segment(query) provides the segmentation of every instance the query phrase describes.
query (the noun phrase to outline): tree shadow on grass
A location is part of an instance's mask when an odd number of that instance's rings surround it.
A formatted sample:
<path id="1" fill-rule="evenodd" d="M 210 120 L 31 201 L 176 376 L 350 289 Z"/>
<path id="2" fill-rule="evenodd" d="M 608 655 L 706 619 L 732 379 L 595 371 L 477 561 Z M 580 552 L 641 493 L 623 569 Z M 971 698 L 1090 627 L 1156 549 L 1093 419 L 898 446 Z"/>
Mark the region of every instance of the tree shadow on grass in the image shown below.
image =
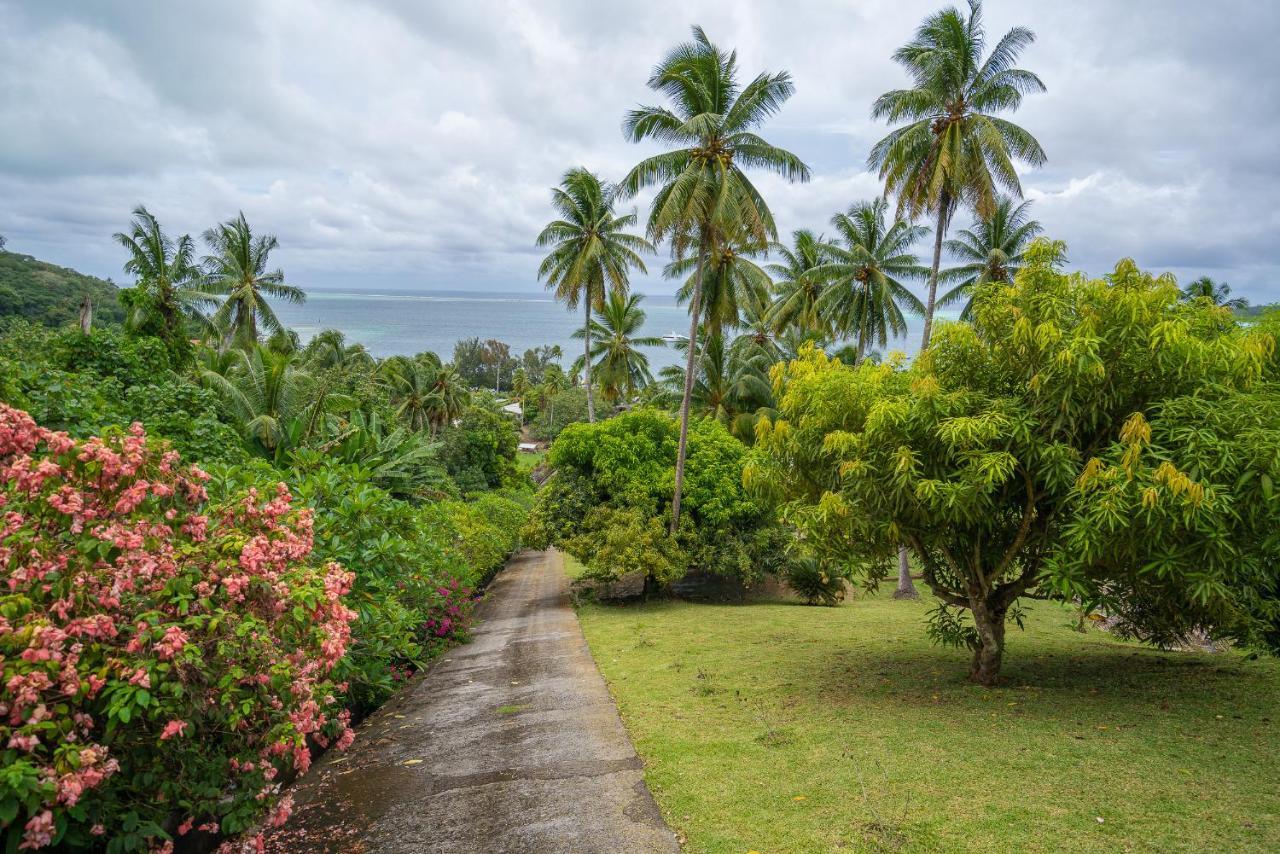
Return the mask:
<path id="1" fill-rule="evenodd" d="M 1074 651 L 1016 652 L 1006 658 L 1001 684 L 996 690 L 979 687 L 967 679 L 968 656 L 964 652 L 944 649 L 862 650 L 827 650 L 816 655 L 800 656 L 792 664 L 793 681 L 837 704 L 850 705 L 866 702 L 928 707 L 943 703 L 984 701 L 997 692 L 1003 700 L 1018 701 L 1018 694 L 1030 693 L 1037 700 L 1019 711 L 1033 715 L 1041 708 L 1053 716 L 1085 697 L 1104 701 L 1111 713 L 1150 710 L 1155 703 L 1176 704 L 1181 701 L 1231 703 L 1233 697 L 1260 697 L 1275 691 L 1275 675 L 1245 663 L 1238 654 L 1224 653 L 1213 655 L 1144 649 L 1118 645 Z"/>

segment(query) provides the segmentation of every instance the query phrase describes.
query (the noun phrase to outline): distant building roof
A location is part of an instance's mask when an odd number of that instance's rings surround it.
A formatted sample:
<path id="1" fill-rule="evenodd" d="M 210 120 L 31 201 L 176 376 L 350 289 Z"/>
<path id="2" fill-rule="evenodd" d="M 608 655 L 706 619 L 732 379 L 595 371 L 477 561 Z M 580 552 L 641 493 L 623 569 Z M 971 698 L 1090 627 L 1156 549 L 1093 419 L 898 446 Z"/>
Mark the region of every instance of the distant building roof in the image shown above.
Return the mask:
<path id="1" fill-rule="evenodd" d="M 512 402 L 507 404 L 502 407 L 502 411 L 510 413 L 519 416 L 523 416 L 523 411 L 521 405 L 517 402 Z"/>

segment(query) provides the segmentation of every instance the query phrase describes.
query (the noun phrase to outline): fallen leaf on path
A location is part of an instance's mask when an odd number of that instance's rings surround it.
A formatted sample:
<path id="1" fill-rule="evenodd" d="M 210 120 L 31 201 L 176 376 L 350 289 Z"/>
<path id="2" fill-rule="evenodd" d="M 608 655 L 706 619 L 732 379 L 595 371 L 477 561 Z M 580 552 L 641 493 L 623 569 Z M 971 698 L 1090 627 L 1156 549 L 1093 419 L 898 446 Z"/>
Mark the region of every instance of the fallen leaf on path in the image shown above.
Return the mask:
<path id="1" fill-rule="evenodd" d="M 402 762 L 402 764 L 406 766 L 410 766 L 420 764 L 425 760 L 419 759 L 410 759 Z"/>

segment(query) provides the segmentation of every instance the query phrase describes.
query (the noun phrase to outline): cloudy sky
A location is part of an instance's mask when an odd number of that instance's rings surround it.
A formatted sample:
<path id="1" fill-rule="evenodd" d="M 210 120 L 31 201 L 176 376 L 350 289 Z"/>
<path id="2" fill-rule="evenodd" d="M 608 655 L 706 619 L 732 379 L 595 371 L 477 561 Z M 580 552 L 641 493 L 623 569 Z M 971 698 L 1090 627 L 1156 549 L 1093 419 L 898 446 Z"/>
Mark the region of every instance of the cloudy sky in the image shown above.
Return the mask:
<path id="1" fill-rule="evenodd" d="M 744 2 L 566 0 L 446 2 L 399 0 L 221 0 L 217 3 L 0 0 L 0 229 L 10 248 L 120 281 L 122 257 L 110 238 L 143 201 L 172 231 L 196 233 L 242 209 L 254 227 L 280 236 L 278 260 L 294 284 L 324 288 L 536 290 L 534 236 L 549 217 L 547 192 L 568 166 L 581 164 L 616 180 L 647 151 L 622 139 L 620 124 L 625 109 L 655 100 L 643 84 L 654 62 L 698 22 L 722 45 L 737 47 L 744 72 L 788 69 L 798 92 L 765 133 L 809 162 L 814 180 L 799 186 L 760 180 L 782 229 L 822 228 L 832 213 L 878 192 L 876 177 L 865 171 L 866 152 L 886 130 L 868 117 L 873 97 L 905 82 L 890 56 L 938 0 L 803 0 Z M 1017 118 L 1049 152 L 1048 166 L 1024 175 L 1025 194 L 1050 235 L 1067 240 L 1075 266 L 1102 273 L 1123 255 L 1186 279 L 1208 273 L 1255 300 L 1280 299 L 1280 161 L 1274 153 L 1280 134 L 1280 5 L 1263 0 L 1074 0 L 988 0 L 986 15 L 992 38 L 1021 22 L 1039 34 L 1022 63 L 1045 79 L 1049 93 L 1029 98 Z M 650 276 L 644 289 L 669 291 L 667 283 Z"/>

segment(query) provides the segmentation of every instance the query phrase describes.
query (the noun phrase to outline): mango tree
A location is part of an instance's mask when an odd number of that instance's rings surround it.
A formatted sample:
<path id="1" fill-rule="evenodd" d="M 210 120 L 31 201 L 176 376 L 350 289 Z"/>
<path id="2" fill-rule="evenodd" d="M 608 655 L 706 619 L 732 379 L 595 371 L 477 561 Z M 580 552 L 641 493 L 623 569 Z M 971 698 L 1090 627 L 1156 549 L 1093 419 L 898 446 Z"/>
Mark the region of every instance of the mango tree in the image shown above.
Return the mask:
<path id="1" fill-rule="evenodd" d="M 988 686 L 999 680 L 1007 620 L 1019 620 L 1022 597 L 1068 599 L 1117 617 L 1131 635 L 1167 643 L 1198 629 L 1243 641 L 1260 640 L 1277 625 L 1273 485 L 1280 476 L 1280 407 L 1277 396 L 1274 337 L 1265 326 L 1241 328 L 1228 311 L 1202 301 L 1182 303 L 1172 276 L 1151 277 L 1126 259 L 1101 280 L 1062 273 L 1063 244 L 1038 240 L 1014 283 L 994 282 L 977 288 L 972 323 L 942 324 L 929 348 L 907 369 L 900 360 L 847 367 L 812 349 L 773 371 L 779 416 L 759 427 L 757 449 L 744 477 L 756 489 L 774 492 L 808 544 L 837 558 L 858 561 L 869 584 L 883 578 L 899 544 L 910 547 L 940 605 L 931 614 L 930 635 L 972 649 L 971 679 Z"/>

